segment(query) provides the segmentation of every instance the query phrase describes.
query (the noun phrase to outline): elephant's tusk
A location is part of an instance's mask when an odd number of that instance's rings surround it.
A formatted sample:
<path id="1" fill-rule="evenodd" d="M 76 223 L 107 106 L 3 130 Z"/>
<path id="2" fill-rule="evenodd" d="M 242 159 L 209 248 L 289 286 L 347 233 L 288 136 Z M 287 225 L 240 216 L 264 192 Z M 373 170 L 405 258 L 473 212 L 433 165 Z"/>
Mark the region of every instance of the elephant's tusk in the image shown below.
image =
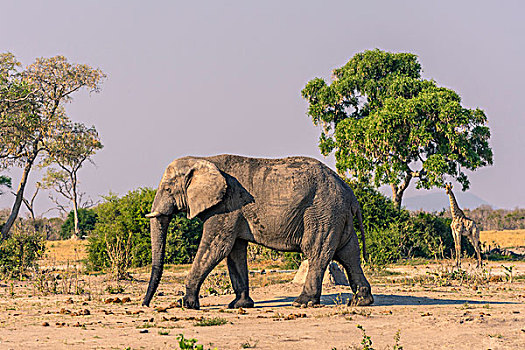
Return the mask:
<path id="1" fill-rule="evenodd" d="M 157 211 L 153 211 L 155 212 L 152 212 L 148 214 L 145 215 L 146 218 L 153 218 L 157 217 L 161 215 L 162 214 Z"/>

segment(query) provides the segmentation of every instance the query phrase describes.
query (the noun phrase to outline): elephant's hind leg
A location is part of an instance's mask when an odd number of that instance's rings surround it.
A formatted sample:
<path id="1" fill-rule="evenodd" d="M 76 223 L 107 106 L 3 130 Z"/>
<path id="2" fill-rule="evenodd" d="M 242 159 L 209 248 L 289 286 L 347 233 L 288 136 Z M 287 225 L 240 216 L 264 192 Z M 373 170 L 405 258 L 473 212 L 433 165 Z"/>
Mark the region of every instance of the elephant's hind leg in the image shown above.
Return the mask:
<path id="1" fill-rule="evenodd" d="M 338 244 L 334 242 L 340 238 L 333 234 L 334 228 L 329 227 L 321 221 L 312 224 L 312 227 L 309 228 L 310 232 L 328 232 L 323 236 L 311 233 L 309 236 L 316 239 L 305 243 L 310 248 L 302 250 L 308 259 L 309 265 L 308 270 L 302 292 L 293 302 L 293 306 L 311 306 L 320 304 L 320 300 L 322 289 L 322 285 L 324 274 L 328 265 L 331 261 L 335 252 L 334 247 Z"/>
<path id="2" fill-rule="evenodd" d="M 230 308 L 237 308 L 241 307 L 246 308 L 250 308 L 254 306 L 254 302 L 249 295 L 248 269 L 247 264 L 247 249 L 248 241 L 241 239 L 237 239 L 227 259 L 227 264 L 231 281 L 236 297 L 228 306 Z"/>
<path id="3" fill-rule="evenodd" d="M 343 265 L 347 273 L 350 285 L 354 293 L 353 299 L 349 302 L 349 305 L 363 306 L 372 304 L 374 301 L 371 291 L 371 287 L 364 274 L 360 262 L 360 251 L 356 235 L 352 229 L 351 238 L 342 248 L 337 250 L 334 259 Z"/>
<path id="4" fill-rule="evenodd" d="M 309 264 L 308 270 L 302 293 L 294 300 L 293 305 L 297 307 L 303 306 L 312 306 L 320 304 L 320 300 L 322 288 L 322 283 L 325 271 L 329 263 L 332 259 L 332 255 L 325 254 L 320 256 L 313 255 L 307 255 Z"/>

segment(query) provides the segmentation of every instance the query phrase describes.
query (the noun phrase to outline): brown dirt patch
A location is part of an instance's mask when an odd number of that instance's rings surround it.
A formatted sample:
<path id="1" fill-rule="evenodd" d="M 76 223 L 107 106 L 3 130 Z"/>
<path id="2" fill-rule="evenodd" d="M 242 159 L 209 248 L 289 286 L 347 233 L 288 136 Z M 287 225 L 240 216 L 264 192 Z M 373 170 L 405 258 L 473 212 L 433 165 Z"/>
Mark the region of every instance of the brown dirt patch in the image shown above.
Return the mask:
<path id="1" fill-rule="evenodd" d="M 0 348 L 13 349 L 127 349 L 178 349 L 177 334 L 184 334 L 185 338 L 194 338 L 206 348 L 237 349 L 252 347 L 259 349 L 348 349 L 359 348 L 363 335 L 356 325 L 361 325 L 371 338 L 375 349 L 393 348 L 395 332 L 400 332 L 400 344 L 406 349 L 515 349 L 525 343 L 525 262 L 500 263 L 491 262 L 482 273 L 469 266 L 469 260 L 463 261 L 468 275 L 480 274 L 478 279 L 465 280 L 450 278 L 450 262 L 432 263 L 414 266 L 394 266 L 386 270 L 368 273 L 376 301 L 372 307 L 349 308 L 343 304 L 352 295 L 349 287 L 331 287 L 323 289 L 322 308 L 297 309 L 291 306 L 293 299 L 300 293 L 301 287 L 288 282 L 278 283 L 271 279 L 272 273 L 250 275 L 255 286 L 251 292 L 257 306 L 253 309 L 241 310 L 226 310 L 226 306 L 232 299 L 233 295 L 208 295 L 201 299 L 202 311 L 180 309 L 173 303 L 182 296 L 185 271 L 167 271 L 150 308 L 140 306 L 149 275 L 145 272 L 133 274 L 134 280 L 121 282 L 122 290 L 106 276 L 81 276 L 84 291 L 82 295 L 41 294 L 31 281 L 18 282 L 0 281 Z M 513 265 L 513 283 L 509 282 L 502 265 Z M 291 280 L 293 273 L 281 273 L 285 282 Z"/>

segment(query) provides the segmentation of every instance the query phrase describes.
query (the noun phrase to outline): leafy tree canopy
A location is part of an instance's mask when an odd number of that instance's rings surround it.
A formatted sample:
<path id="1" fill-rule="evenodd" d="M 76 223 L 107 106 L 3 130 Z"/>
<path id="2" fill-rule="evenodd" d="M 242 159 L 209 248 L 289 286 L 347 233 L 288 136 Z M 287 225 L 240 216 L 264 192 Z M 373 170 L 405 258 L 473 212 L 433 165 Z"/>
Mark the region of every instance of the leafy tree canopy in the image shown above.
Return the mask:
<path id="1" fill-rule="evenodd" d="M 462 106 L 460 96 L 453 90 L 437 86 L 435 81 L 421 79 L 421 67 L 416 55 L 408 53 L 391 53 L 376 49 L 356 54 L 346 65 L 333 71 L 333 80 L 330 84 L 318 77 L 308 82 L 301 94 L 309 103 L 308 112 L 314 124 L 322 128 L 319 143 L 320 150 L 325 155 L 335 152 L 337 170 L 342 174 L 346 173 L 360 181 L 372 182 L 376 187 L 386 183 L 392 187 L 394 203 L 400 207 L 403 194 L 412 179 L 416 179 L 416 188 L 443 187 L 447 175 L 462 184 L 463 190 L 469 189 L 469 180 L 464 170 L 475 170 L 480 167 L 492 164 L 493 155 L 489 143 L 490 134 L 485 113 L 480 109 L 469 109 Z"/>

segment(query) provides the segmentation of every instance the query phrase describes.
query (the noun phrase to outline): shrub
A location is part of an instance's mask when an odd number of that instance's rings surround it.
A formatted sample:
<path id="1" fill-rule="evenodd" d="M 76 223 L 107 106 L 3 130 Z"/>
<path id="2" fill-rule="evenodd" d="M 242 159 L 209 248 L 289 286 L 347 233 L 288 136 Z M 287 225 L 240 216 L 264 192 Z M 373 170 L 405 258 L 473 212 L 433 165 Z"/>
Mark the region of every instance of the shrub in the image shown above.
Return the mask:
<path id="1" fill-rule="evenodd" d="M 283 255 L 283 261 L 284 263 L 282 267 L 285 269 L 298 269 L 301 263 L 305 258 L 303 254 L 302 253 L 292 252 L 285 252 Z"/>
<path id="2" fill-rule="evenodd" d="M 454 247 L 454 243 L 450 227 L 451 219 L 438 215 L 423 212 L 411 215 L 407 209 L 397 209 L 392 201 L 378 191 L 366 185 L 348 181 L 357 197 L 362 209 L 364 227 L 368 253 L 372 264 L 382 265 L 403 259 L 416 257 L 431 258 L 443 258 L 450 257 Z M 462 249 L 469 254 L 474 254 L 473 246 L 462 236 Z M 355 225 L 356 232 L 360 232 L 356 224 Z"/>
<path id="3" fill-rule="evenodd" d="M 42 257 L 45 251 L 45 236 L 41 232 L 37 231 L 33 225 L 25 221 L 17 221 L 13 227 L 11 235 L 0 243 L 0 274 L 6 278 L 11 278 L 13 277 L 21 279 L 28 275 L 29 271 L 37 267 L 37 260 Z"/>
<path id="4" fill-rule="evenodd" d="M 97 215 L 95 211 L 91 209 L 80 208 L 78 211 L 79 228 L 80 232 L 80 237 L 86 236 L 94 229 L 97 219 Z M 60 235 L 61 239 L 69 239 L 74 232 L 74 212 L 70 211 L 66 219 L 61 227 Z"/>
<path id="5" fill-rule="evenodd" d="M 98 216 L 94 230 L 88 239 L 88 267 L 92 270 L 98 270 L 111 266 L 119 275 L 124 270 L 130 267 L 141 267 L 151 263 L 151 253 L 150 220 L 144 216 L 150 212 L 155 194 L 155 190 L 148 188 L 141 188 L 130 192 L 121 198 L 115 195 L 105 196 L 105 202 L 101 204 L 95 209 Z M 188 220 L 182 213 L 174 217 L 168 229 L 165 263 L 179 264 L 192 262 L 198 246 L 202 231 L 202 223 L 197 219 Z"/>
<path id="6" fill-rule="evenodd" d="M 167 263 L 176 264 L 187 264 L 193 262 L 193 259 L 196 254 L 202 233 L 203 227 L 203 223 L 197 219 L 188 220 L 182 213 L 173 218 L 168 229 L 167 242 L 165 260 Z M 148 255 L 148 259 L 150 259 L 150 255 Z"/>
<path id="7" fill-rule="evenodd" d="M 119 278 L 123 276 L 128 268 L 133 264 L 137 250 L 147 249 L 144 245 L 138 244 L 149 230 L 149 220 L 144 216 L 149 212 L 154 196 L 154 190 L 143 188 L 130 192 L 121 198 L 112 194 L 103 198 L 105 202 L 96 207 L 97 221 L 88 241 L 88 267 L 94 270 L 98 270 L 110 266 Z"/>

